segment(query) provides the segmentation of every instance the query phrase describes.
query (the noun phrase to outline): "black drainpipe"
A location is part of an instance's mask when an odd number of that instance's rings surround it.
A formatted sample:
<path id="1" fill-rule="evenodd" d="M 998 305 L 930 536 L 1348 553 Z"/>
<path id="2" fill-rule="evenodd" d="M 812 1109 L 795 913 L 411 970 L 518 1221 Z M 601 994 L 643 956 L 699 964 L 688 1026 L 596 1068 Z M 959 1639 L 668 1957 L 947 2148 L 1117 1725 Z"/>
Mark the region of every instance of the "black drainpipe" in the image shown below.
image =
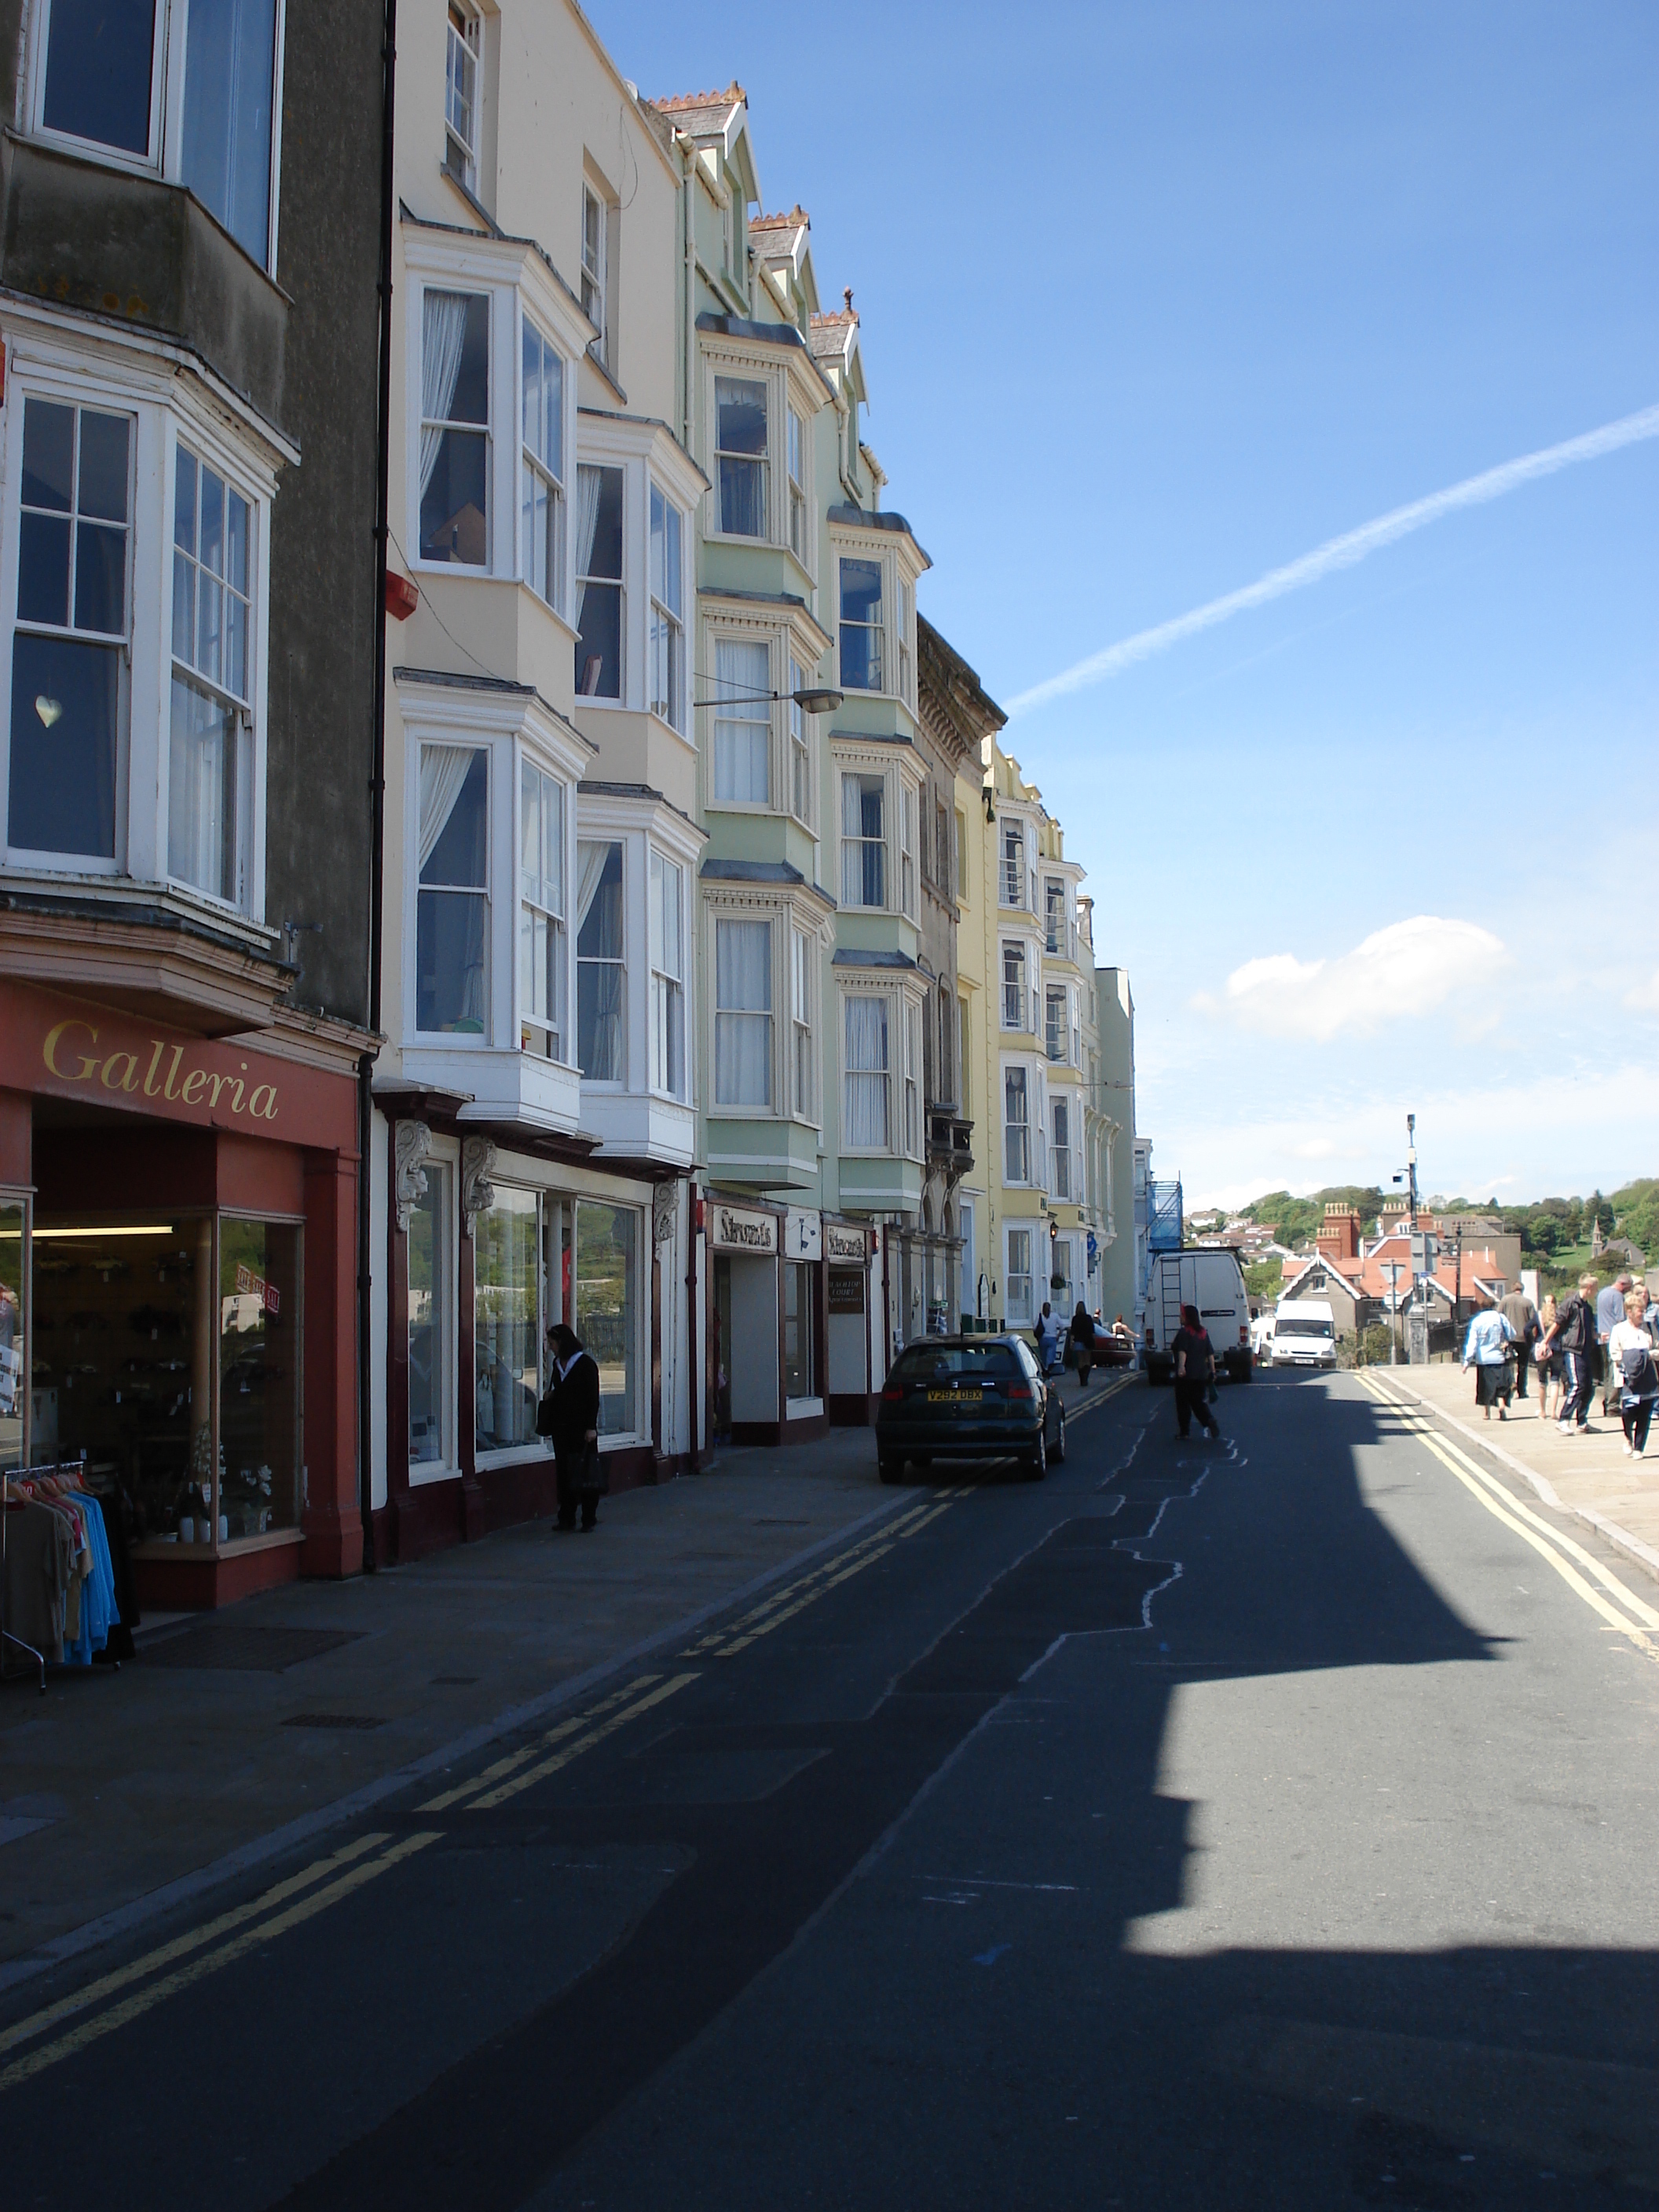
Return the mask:
<path id="1" fill-rule="evenodd" d="M 376 580 L 372 769 L 369 787 L 371 826 L 369 898 L 368 1027 L 377 1036 L 380 1030 L 384 830 L 386 625 L 386 582 L 389 537 L 389 408 L 392 368 L 392 267 L 394 179 L 393 137 L 397 0 L 385 0 L 383 84 L 377 482 L 374 530 Z M 373 1052 L 363 1053 L 358 1065 L 359 1181 L 358 1185 L 358 1311 L 359 1492 L 365 1572 L 376 1568 L 373 1528 L 371 1173 Z"/>

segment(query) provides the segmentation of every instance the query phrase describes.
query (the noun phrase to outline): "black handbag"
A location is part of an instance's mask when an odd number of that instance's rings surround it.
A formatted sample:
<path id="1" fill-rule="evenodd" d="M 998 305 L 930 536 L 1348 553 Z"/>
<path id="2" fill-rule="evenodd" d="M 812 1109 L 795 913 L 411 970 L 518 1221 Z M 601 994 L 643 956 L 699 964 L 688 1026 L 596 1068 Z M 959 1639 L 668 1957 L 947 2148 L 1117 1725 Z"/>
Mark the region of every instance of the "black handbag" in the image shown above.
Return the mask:
<path id="1" fill-rule="evenodd" d="M 607 1495 L 609 1487 L 608 1478 L 598 1445 L 596 1442 L 585 1444 L 579 1460 L 573 1487 L 579 1495 Z"/>
<path id="2" fill-rule="evenodd" d="M 541 1438 L 551 1437 L 555 1432 L 555 1419 L 554 1413 L 555 1392 L 551 1388 L 543 1395 L 538 1403 L 536 1422 L 536 1434 Z"/>

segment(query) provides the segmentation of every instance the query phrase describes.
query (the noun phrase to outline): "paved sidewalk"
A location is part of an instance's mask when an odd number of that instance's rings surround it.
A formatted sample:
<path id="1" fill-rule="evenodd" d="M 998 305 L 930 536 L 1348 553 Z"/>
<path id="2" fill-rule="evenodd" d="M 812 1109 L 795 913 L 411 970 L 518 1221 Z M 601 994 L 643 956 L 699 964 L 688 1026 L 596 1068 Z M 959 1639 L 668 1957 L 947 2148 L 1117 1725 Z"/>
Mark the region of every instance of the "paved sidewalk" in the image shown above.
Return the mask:
<path id="1" fill-rule="evenodd" d="M 723 1451 L 703 1474 L 605 1499 L 594 1534 L 555 1534 L 539 1521 L 365 1578 L 300 1583 L 146 1634 L 134 1660 L 114 1670 L 52 1670 L 44 1699 L 29 1679 L 0 1685 L 0 1989 L 241 1869 L 273 1856 L 465 1752 L 556 1705 L 860 1526 L 905 1505 L 907 1492 L 880 1488 L 872 1432 L 838 1430 L 809 1449 Z"/>
<path id="2" fill-rule="evenodd" d="M 1602 1419 L 1598 1390 L 1592 1407 L 1592 1434 L 1562 1438 L 1553 1423 L 1540 1419 L 1535 1379 L 1529 1379 L 1529 1397 L 1515 1404 L 1505 1420 L 1484 1419 L 1474 1401 L 1474 1377 L 1449 1362 L 1375 1370 L 1377 1381 L 1415 1398 L 1520 1474 L 1546 1503 L 1568 1511 L 1599 1529 L 1618 1549 L 1659 1577 L 1659 1429 L 1650 1440 L 1645 1459 L 1625 1456 L 1617 1415 Z"/>

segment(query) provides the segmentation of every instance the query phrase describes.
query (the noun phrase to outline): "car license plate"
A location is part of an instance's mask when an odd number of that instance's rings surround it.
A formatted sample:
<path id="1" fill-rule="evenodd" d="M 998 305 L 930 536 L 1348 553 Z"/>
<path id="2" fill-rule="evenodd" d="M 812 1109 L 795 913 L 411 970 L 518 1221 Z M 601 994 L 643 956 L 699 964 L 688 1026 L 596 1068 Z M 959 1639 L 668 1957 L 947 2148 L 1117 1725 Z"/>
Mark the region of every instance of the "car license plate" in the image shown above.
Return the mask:
<path id="1" fill-rule="evenodd" d="M 981 1402 L 983 1393 L 979 1389 L 930 1390 L 927 1395 L 929 1403 L 976 1405 Z"/>

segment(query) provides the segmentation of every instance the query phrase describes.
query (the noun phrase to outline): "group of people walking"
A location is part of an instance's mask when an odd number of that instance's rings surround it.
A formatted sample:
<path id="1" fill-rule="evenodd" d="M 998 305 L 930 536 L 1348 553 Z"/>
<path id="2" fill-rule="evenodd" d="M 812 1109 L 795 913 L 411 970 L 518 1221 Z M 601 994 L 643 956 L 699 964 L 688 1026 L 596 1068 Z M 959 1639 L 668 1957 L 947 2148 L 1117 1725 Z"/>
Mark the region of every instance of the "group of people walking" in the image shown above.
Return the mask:
<path id="1" fill-rule="evenodd" d="M 1555 1391 L 1558 1431 L 1565 1437 L 1591 1432 L 1590 1407 L 1599 1382 L 1604 1418 L 1619 1410 L 1626 1455 L 1643 1456 L 1659 1394 L 1659 1307 L 1644 1279 L 1625 1273 L 1602 1287 L 1596 1274 L 1585 1273 L 1575 1291 L 1559 1304 L 1547 1294 L 1540 1309 L 1519 1288 L 1473 1318 L 1466 1338 L 1462 1364 L 1475 1372 L 1476 1401 L 1488 1421 L 1496 1406 L 1500 1421 L 1506 1419 L 1513 1400 L 1527 1398 L 1528 1366 L 1538 1375 L 1540 1420 L 1549 1419 L 1551 1392 Z"/>
<path id="2" fill-rule="evenodd" d="M 1041 1365 L 1046 1374 L 1062 1364 L 1074 1367 L 1080 1389 L 1086 1388 L 1101 1352 L 1101 1338 L 1130 1348 L 1136 1340 L 1120 1313 L 1109 1330 L 1090 1313 L 1085 1303 L 1079 1298 L 1069 1323 L 1063 1322 L 1046 1300 L 1033 1329 Z"/>

